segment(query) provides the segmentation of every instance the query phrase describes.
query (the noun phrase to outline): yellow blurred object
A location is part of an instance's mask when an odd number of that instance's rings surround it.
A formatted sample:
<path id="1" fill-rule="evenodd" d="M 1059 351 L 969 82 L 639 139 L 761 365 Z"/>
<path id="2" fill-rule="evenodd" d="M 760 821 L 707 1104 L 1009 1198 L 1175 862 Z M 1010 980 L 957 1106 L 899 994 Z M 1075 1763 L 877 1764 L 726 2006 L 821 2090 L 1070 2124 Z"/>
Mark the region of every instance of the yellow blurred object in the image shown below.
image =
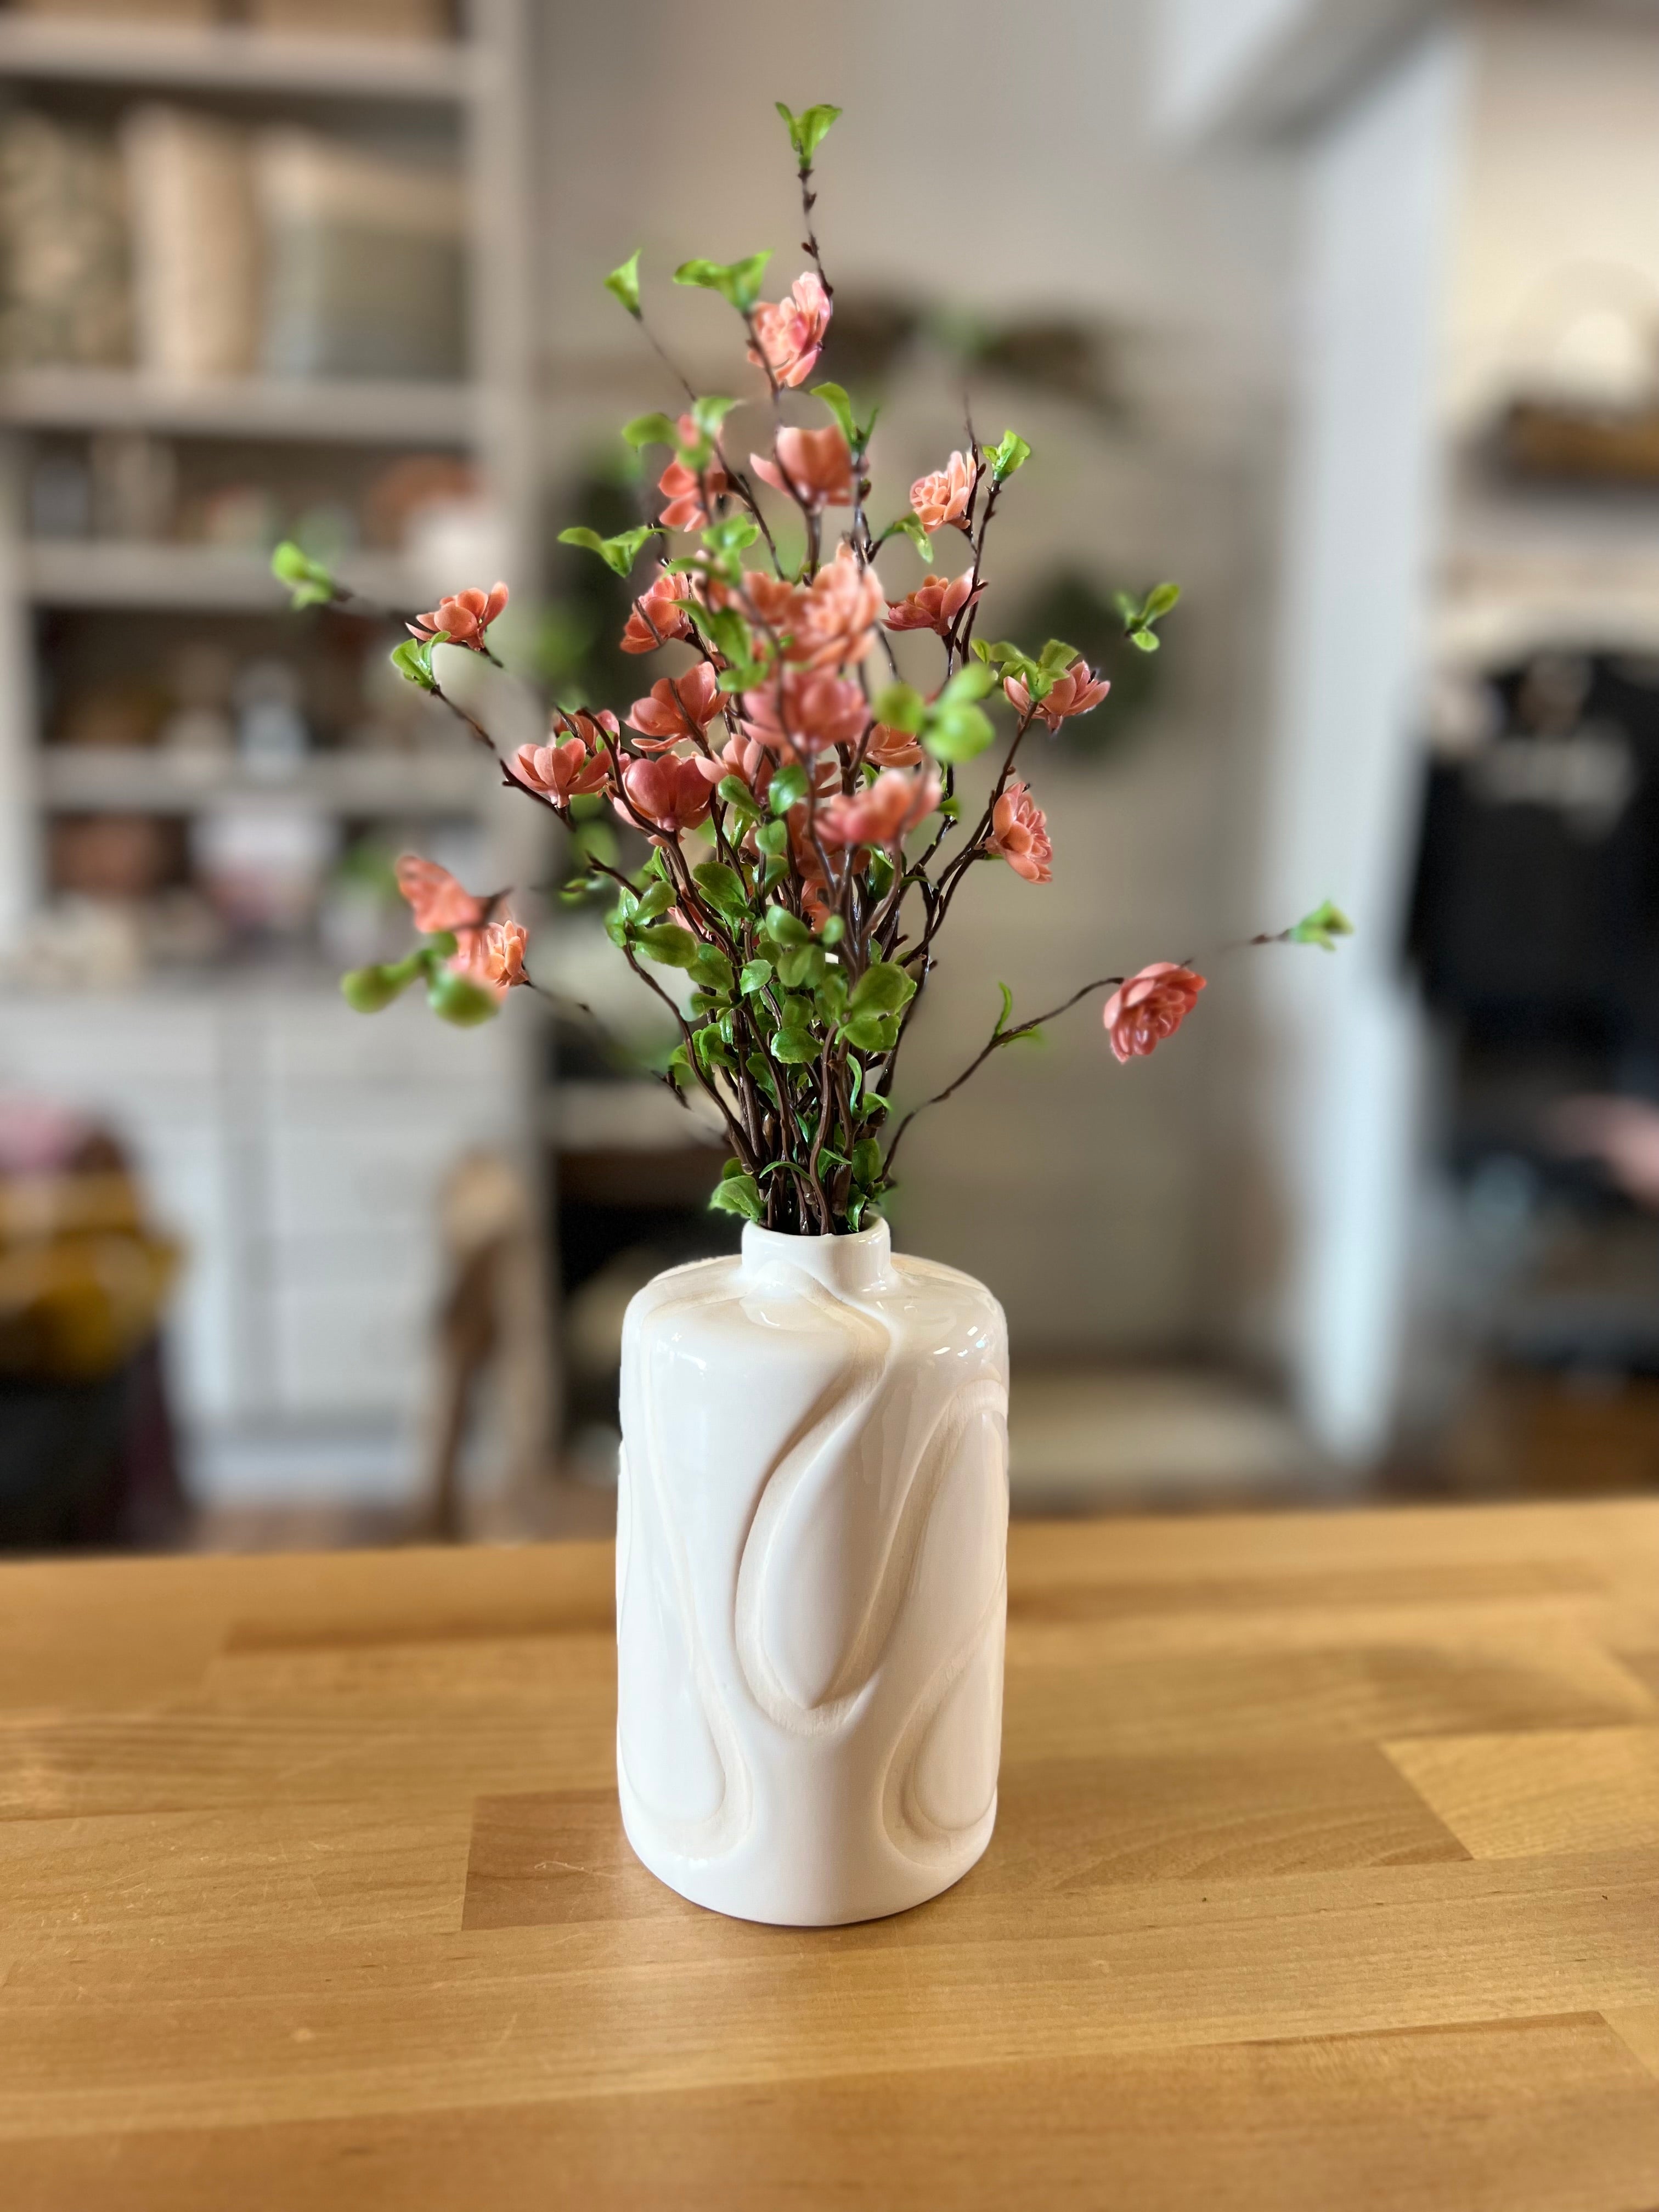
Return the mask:
<path id="1" fill-rule="evenodd" d="M 181 1261 L 179 1247 L 145 1227 L 138 1190 L 130 1176 L 118 1170 L 18 1176 L 0 1180 L 0 1371 L 52 1381 L 88 1381 L 116 1370 L 153 1334 Z"/>

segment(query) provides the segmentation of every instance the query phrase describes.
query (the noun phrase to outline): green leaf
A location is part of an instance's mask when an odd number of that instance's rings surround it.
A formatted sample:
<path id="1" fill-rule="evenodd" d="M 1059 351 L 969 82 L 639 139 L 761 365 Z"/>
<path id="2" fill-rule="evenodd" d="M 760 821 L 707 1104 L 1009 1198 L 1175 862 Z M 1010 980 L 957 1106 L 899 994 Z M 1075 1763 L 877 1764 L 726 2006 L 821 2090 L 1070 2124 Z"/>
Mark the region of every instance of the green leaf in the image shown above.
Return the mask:
<path id="1" fill-rule="evenodd" d="M 842 1035 L 855 1049 L 872 1054 L 882 1054 L 890 1051 L 896 1042 L 899 1026 L 896 1018 L 872 1013 L 864 1013 L 850 1017 L 842 1025 Z"/>
<path id="2" fill-rule="evenodd" d="M 757 1224 L 764 1217 L 764 1203 L 754 1177 L 740 1170 L 736 1175 L 726 1174 L 716 1186 L 708 1200 L 709 1210 L 732 1212 Z"/>
<path id="3" fill-rule="evenodd" d="M 865 1137 L 854 1146 L 851 1161 L 854 1183 L 867 1190 L 880 1180 L 882 1167 L 880 1147 L 875 1137 Z"/>
<path id="4" fill-rule="evenodd" d="M 785 1065 L 803 1065 L 817 1060 L 820 1056 L 822 1047 L 809 1030 L 803 1026 L 781 1027 L 771 1041 L 769 1049 L 775 1060 Z"/>
<path id="5" fill-rule="evenodd" d="M 1013 1000 L 1013 995 L 1009 987 L 999 980 L 998 988 L 1001 1000 L 1001 1007 L 993 1031 L 994 1039 L 1001 1036 L 1012 1013 Z"/>
<path id="6" fill-rule="evenodd" d="M 701 532 L 702 542 L 717 555 L 735 556 L 743 552 L 757 542 L 760 535 L 759 526 L 750 515 L 733 514 L 722 518 Z M 699 606 L 697 612 L 699 620 L 702 619 L 704 611 Z"/>
<path id="7" fill-rule="evenodd" d="M 691 933 L 675 924 L 657 924 L 632 933 L 631 941 L 644 956 L 656 963 L 690 969 L 701 951 L 699 941 Z"/>
<path id="8" fill-rule="evenodd" d="M 748 315 L 758 301 L 761 283 L 771 255 L 769 248 L 724 265 L 702 257 L 684 262 L 675 270 L 673 281 L 678 284 L 708 289 L 718 293 L 741 314 Z"/>
<path id="9" fill-rule="evenodd" d="M 636 250 L 629 258 L 609 273 L 604 280 L 605 286 L 635 320 L 641 319 L 639 285 L 640 252 Z"/>
<path id="10" fill-rule="evenodd" d="M 808 781 L 806 770 L 799 763 L 789 763 L 780 767 L 773 775 L 768 792 L 769 805 L 775 817 L 787 814 L 790 808 L 804 800 L 807 794 Z"/>
<path id="11" fill-rule="evenodd" d="M 324 565 L 310 558 L 293 541 L 283 541 L 274 549 L 270 562 L 271 574 L 289 590 L 292 607 L 296 611 L 314 605 L 329 604 L 336 595 L 337 586 L 331 571 Z"/>
<path id="12" fill-rule="evenodd" d="M 867 1086 L 864 1092 L 866 1112 L 874 1112 L 884 1115 L 890 1110 L 890 1103 L 885 1096 Z"/>
<path id="13" fill-rule="evenodd" d="M 436 690 L 436 681 L 432 666 L 432 647 L 439 639 L 419 641 L 411 638 L 404 641 L 392 649 L 390 658 L 392 663 L 407 680 L 426 691 Z"/>
<path id="14" fill-rule="evenodd" d="M 644 525 L 606 539 L 586 526 L 568 527 L 559 533 L 559 542 L 594 551 L 618 577 L 628 577 L 643 545 L 651 537 L 659 534 L 655 525 Z"/>
<path id="15" fill-rule="evenodd" d="M 814 1005 L 820 1018 L 832 1026 L 840 1023 L 846 1012 L 847 983 L 844 969 L 824 965 L 814 987 Z"/>
<path id="16" fill-rule="evenodd" d="M 809 944 L 788 947 L 781 952 L 776 967 L 780 981 L 787 989 L 815 989 L 827 971 L 827 955 L 817 943 Z"/>
<path id="17" fill-rule="evenodd" d="M 1138 605 L 1131 593 L 1115 592 L 1114 600 L 1124 621 L 1128 641 L 1142 652 L 1156 652 L 1160 645 L 1152 626 L 1177 604 L 1181 596 L 1180 586 L 1168 581 L 1154 586 Z"/>
<path id="18" fill-rule="evenodd" d="M 995 688 L 995 678 L 988 669 L 981 665 L 969 665 L 959 669 L 949 680 L 939 693 L 936 705 L 956 706 L 973 703 L 984 697 Z"/>
<path id="19" fill-rule="evenodd" d="M 672 886 L 658 878 L 650 882 L 639 895 L 629 911 L 629 919 L 640 924 L 649 922 L 672 906 L 675 901 L 675 893 Z"/>
<path id="20" fill-rule="evenodd" d="M 1030 688 L 1039 680 L 1038 664 L 1016 645 L 1007 640 L 988 643 L 975 640 L 973 649 L 977 659 L 993 666 L 1000 678 L 1014 678 Z"/>
<path id="21" fill-rule="evenodd" d="M 1316 945 L 1328 951 L 1336 951 L 1337 939 L 1354 934 L 1353 926 L 1340 908 L 1327 899 L 1286 933 L 1290 942 Z"/>
<path id="22" fill-rule="evenodd" d="M 788 845 L 788 830 L 787 823 L 781 820 L 761 822 L 754 830 L 754 841 L 758 849 L 770 856 L 781 859 L 787 854 Z"/>
<path id="23" fill-rule="evenodd" d="M 690 411 L 698 429 L 705 438 L 712 439 L 720 430 L 726 416 L 741 403 L 734 398 L 712 395 L 697 398 L 693 403 Z M 757 527 L 750 523 L 750 535 L 744 543 L 751 543 L 758 534 Z"/>
<path id="24" fill-rule="evenodd" d="M 771 981 L 772 968 L 769 961 L 758 957 L 747 962 L 741 970 L 738 981 L 741 994 L 748 997 L 764 990 Z"/>
<path id="25" fill-rule="evenodd" d="M 857 441 L 857 425 L 848 395 L 842 386 L 832 381 L 826 381 L 810 387 L 811 396 L 821 399 L 833 414 L 849 446 L 855 448 Z"/>
<path id="26" fill-rule="evenodd" d="M 718 947 L 704 945 L 689 964 L 689 973 L 692 980 L 708 991 L 730 997 L 733 984 L 733 973 L 729 958 Z"/>
<path id="27" fill-rule="evenodd" d="M 775 904 L 767 908 L 763 919 L 763 927 L 775 944 L 786 950 L 805 945 L 811 942 L 811 933 L 805 923 L 786 908 Z"/>
<path id="28" fill-rule="evenodd" d="M 774 104 L 788 129 L 791 144 L 801 168 L 811 167 L 818 146 L 843 111 L 840 107 L 826 104 L 812 105 L 797 117 L 781 100 Z"/>
<path id="29" fill-rule="evenodd" d="M 927 703 L 921 694 L 908 684 L 898 682 L 888 684 L 875 698 L 872 710 L 876 721 L 889 727 L 911 734 L 919 732 L 923 726 Z"/>
<path id="30" fill-rule="evenodd" d="M 341 994 L 356 1011 L 365 1013 L 377 1012 L 395 1000 L 419 971 L 421 962 L 419 954 L 394 965 L 374 965 L 350 970 L 340 978 Z"/>
<path id="31" fill-rule="evenodd" d="M 752 636 L 748 623 L 736 609 L 697 610 L 697 618 L 724 659 L 740 668 L 746 668 L 752 653 Z"/>
<path id="32" fill-rule="evenodd" d="M 747 820 L 761 819 L 760 807 L 749 787 L 735 775 L 726 775 L 717 786 L 717 794 L 730 808 Z"/>
<path id="33" fill-rule="evenodd" d="M 915 514 L 910 514 L 896 520 L 883 531 L 878 544 L 897 534 L 903 534 L 911 540 L 925 562 L 931 562 L 933 548 L 930 537 Z"/>
<path id="34" fill-rule="evenodd" d="M 1000 443 L 987 453 L 986 459 L 990 467 L 994 483 L 1000 484 L 1030 459 L 1031 449 L 1027 442 L 1011 428 L 1006 430 Z"/>
<path id="35" fill-rule="evenodd" d="M 462 1027 L 477 1026 L 492 1018 L 498 1011 L 498 1001 L 491 994 L 449 968 L 439 968 L 428 981 L 428 1002 L 433 1012 L 449 1024 Z"/>
<path id="36" fill-rule="evenodd" d="M 974 759 L 992 743 L 994 734 L 993 725 L 982 708 L 972 704 L 943 706 L 935 704 L 922 734 L 922 743 L 936 759 L 954 765 Z"/>
<path id="37" fill-rule="evenodd" d="M 1038 659 L 1038 672 L 1042 677 L 1057 678 L 1064 675 L 1075 662 L 1082 657 L 1076 647 L 1062 641 L 1050 639 L 1044 644 Z"/>
<path id="38" fill-rule="evenodd" d="M 858 421 L 850 397 L 842 386 L 833 381 L 826 381 L 810 387 L 811 395 L 822 400 L 833 414 L 854 456 L 862 456 L 869 442 L 879 410 L 872 409 L 868 419 L 861 424 Z"/>
<path id="39" fill-rule="evenodd" d="M 678 446 L 678 434 L 677 423 L 663 413 L 659 411 L 638 416 L 624 426 L 622 434 L 628 444 L 636 450 L 650 443 L 672 447 Z"/>
<path id="40" fill-rule="evenodd" d="M 736 1064 L 734 1057 L 715 1024 L 708 1024 L 694 1031 L 692 1043 L 696 1058 L 705 1070 L 713 1066 L 733 1069 Z"/>
<path id="41" fill-rule="evenodd" d="M 848 1000 L 849 1012 L 854 1014 L 895 1014 L 915 994 L 916 984 L 905 969 L 895 962 L 872 962 L 854 986 Z"/>
<path id="42" fill-rule="evenodd" d="M 832 947 L 840 943 L 845 933 L 843 921 L 840 915 L 830 915 L 818 931 L 818 941 L 826 947 Z"/>
<path id="43" fill-rule="evenodd" d="M 699 864 L 692 870 L 693 878 L 710 902 L 721 913 L 732 916 L 744 915 L 748 909 L 749 901 L 741 878 L 729 866 L 716 860 Z"/>

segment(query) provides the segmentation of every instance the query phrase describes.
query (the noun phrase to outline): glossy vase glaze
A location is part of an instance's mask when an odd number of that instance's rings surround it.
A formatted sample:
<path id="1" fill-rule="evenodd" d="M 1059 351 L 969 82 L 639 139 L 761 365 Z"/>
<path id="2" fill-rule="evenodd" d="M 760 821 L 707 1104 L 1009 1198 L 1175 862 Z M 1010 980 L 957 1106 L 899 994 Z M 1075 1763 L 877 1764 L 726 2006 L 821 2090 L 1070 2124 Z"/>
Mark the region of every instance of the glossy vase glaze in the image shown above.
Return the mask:
<path id="1" fill-rule="evenodd" d="M 624 1325 L 617 1576 L 619 1790 L 626 1834 L 645 1865 L 686 1898 L 733 1917 L 794 1924 L 834 1924 L 890 1914 L 932 1897 L 957 1881 L 984 1851 L 995 1821 L 1006 1603 L 1007 1340 L 1002 1310 L 981 1284 L 947 1268 L 892 1253 L 885 1223 L 852 1237 L 799 1238 L 745 1227 L 741 1255 L 663 1273 L 633 1299 Z"/>

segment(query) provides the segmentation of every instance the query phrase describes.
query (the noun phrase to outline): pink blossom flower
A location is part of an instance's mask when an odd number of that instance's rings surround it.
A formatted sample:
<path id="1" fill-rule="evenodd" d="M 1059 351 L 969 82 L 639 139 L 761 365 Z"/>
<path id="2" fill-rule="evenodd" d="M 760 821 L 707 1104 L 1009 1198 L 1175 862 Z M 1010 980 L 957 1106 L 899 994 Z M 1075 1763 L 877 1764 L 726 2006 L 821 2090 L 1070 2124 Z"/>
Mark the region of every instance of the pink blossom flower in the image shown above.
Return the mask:
<path id="1" fill-rule="evenodd" d="M 975 471 L 961 451 L 952 451 L 945 470 L 933 471 L 913 483 L 909 503 L 929 535 L 947 524 L 960 524 L 968 513 L 975 483 Z"/>
<path id="2" fill-rule="evenodd" d="M 875 642 L 875 628 L 885 603 L 879 582 L 872 569 L 861 566 L 849 545 L 842 544 L 834 560 L 821 567 L 799 610 L 787 658 L 812 670 L 854 665 L 866 657 Z"/>
<path id="3" fill-rule="evenodd" d="M 752 364 L 768 368 L 775 383 L 787 388 L 803 384 L 816 365 L 832 313 L 831 302 L 818 276 L 808 271 L 797 279 L 787 299 L 776 304 L 761 302 L 754 311 L 753 325 L 758 345 L 749 348 L 748 358 Z"/>
<path id="4" fill-rule="evenodd" d="M 524 926 L 509 919 L 489 924 L 477 937 L 475 954 L 469 969 L 488 984 L 503 991 L 514 986 L 526 984 L 529 981 L 524 963 L 528 934 Z"/>
<path id="5" fill-rule="evenodd" d="M 708 816 L 712 800 L 712 787 L 697 760 L 665 754 L 652 757 L 630 759 L 623 768 L 623 787 L 633 809 L 672 837 L 696 826 Z M 631 819 L 621 798 L 613 801 L 618 812 Z"/>
<path id="6" fill-rule="evenodd" d="M 775 637 L 793 633 L 806 603 L 807 592 L 784 578 L 756 570 L 744 572 L 743 596 L 754 619 Z"/>
<path id="7" fill-rule="evenodd" d="M 628 715 L 629 726 L 638 733 L 641 750 L 658 750 L 688 738 L 700 738 L 721 710 L 716 672 L 706 663 L 699 663 L 676 678 L 664 678 L 653 685 L 649 696 L 635 701 Z"/>
<path id="8" fill-rule="evenodd" d="M 786 669 L 781 678 L 782 702 L 780 717 L 779 683 L 774 679 L 742 695 L 742 715 L 745 733 L 781 750 L 810 755 L 833 745 L 856 743 L 868 720 L 868 707 L 859 684 L 826 671 Z"/>
<path id="9" fill-rule="evenodd" d="M 575 716 L 574 733 L 541 746 L 527 744 L 517 750 L 511 771 L 524 786 L 552 799 L 556 805 L 566 806 L 573 797 L 603 790 L 611 778 L 611 762 L 594 739 L 594 720 L 585 714 Z M 616 717 L 607 712 L 599 718 L 614 738 L 617 733 Z M 562 726 L 572 727 L 567 717 Z"/>
<path id="10" fill-rule="evenodd" d="M 873 783 L 850 794 L 838 794 L 817 812 L 817 830 L 823 843 L 841 846 L 860 844 L 890 846 L 901 843 L 905 835 L 939 806 L 943 787 L 937 770 L 931 766 L 919 775 L 898 769 L 884 769 Z"/>
<path id="11" fill-rule="evenodd" d="M 664 570 L 655 578 L 647 592 L 635 601 L 621 640 L 622 651 L 636 654 L 653 650 L 661 643 L 687 636 L 690 624 L 686 612 L 673 602 L 691 598 L 690 578 Z"/>
<path id="12" fill-rule="evenodd" d="M 864 759 L 867 763 L 881 768 L 895 768 L 915 765 L 923 757 L 920 741 L 913 734 L 878 722 L 872 727 L 865 748 Z"/>
<path id="13" fill-rule="evenodd" d="M 664 471 L 657 487 L 668 501 L 659 519 L 664 528 L 677 531 L 699 531 L 708 524 L 708 506 L 728 489 L 728 478 L 712 453 L 700 471 L 690 468 L 676 455 Z M 683 446 L 696 447 L 703 437 L 692 415 L 681 415 L 677 428 Z"/>
<path id="14" fill-rule="evenodd" d="M 974 586 L 971 571 L 951 580 L 930 574 L 920 586 L 898 602 L 888 603 L 884 627 L 894 631 L 927 629 L 945 636 L 971 597 L 976 600 L 985 586 Z"/>
<path id="15" fill-rule="evenodd" d="M 528 936 L 523 925 L 507 918 L 463 935 L 458 950 L 447 963 L 449 969 L 499 1000 L 513 987 L 530 982 L 523 961 Z"/>
<path id="16" fill-rule="evenodd" d="M 850 450 L 840 427 L 831 424 L 817 430 L 788 428 L 780 430 L 775 441 L 775 459 L 750 453 L 751 468 L 764 483 L 794 497 L 812 511 L 852 505 L 854 495 Z"/>
<path id="17" fill-rule="evenodd" d="M 491 623 L 502 613 L 509 599 L 507 584 L 499 581 L 487 591 L 476 586 L 441 599 L 437 608 L 407 624 L 411 635 L 423 641 L 444 633 L 448 642 L 481 653 L 485 650 L 485 635 Z"/>
<path id="18" fill-rule="evenodd" d="M 1103 1009 L 1103 1024 L 1118 1061 L 1150 1054 L 1158 1043 L 1173 1035 L 1191 1012 L 1199 993 L 1206 988 L 1206 978 L 1173 962 L 1155 962 L 1145 967 L 1113 992 Z"/>
<path id="19" fill-rule="evenodd" d="M 1053 878 L 1049 865 L 1053 850 L 1043 811 L 1030 797 L 1026 784 L 1014 780 L 1005 787 L 994 806 L 989 848 L 1000 854 L 1020 876 L 1030 883 L 1048 883 Z"/>
<path id="20" fill-rule="evenodd" d="M 744 733 L 729 737 L 724 746 L 712 756 L 694 755 L 694 763 L 709 782 L 716 785 L 727 775 L 734 775 L 757 797 L 763 797 L 769 787 L 775 766 L 774 756 L 764 744 Z"/>
<path id="21" fill-rule="evenodd" d="M 1110 689 L 1109 680 L 1095 676 L 1080 657 L 1059 679 L 1036 708 L 1051 731 L 1057 730 L 1063 720 L 1090 712 L 1107 696 Z M 1032 704 L 1028 687 L 1018 679 L 1011 676 L 1004 682 L 1004 692 L 1023 720 L 1029 713 Z"/>
<path id="22" fill-rule="evenodd" d="M 510 919 L 490 924 L 482 933 L 483 966 L 490 981 L 506 988 L 529 982 L 524 963 L 528 934 L 524 926 Z"/>
<path id="23" fill-rule="evenodd" d="M 406 853 L 398 860 L 394 870 L 399 891 L 410 906 L 416 930 L 427 934 L 477 929 L 488 916 L 492 902 L 469 893 L 447 869 L 420 856 Z"/>

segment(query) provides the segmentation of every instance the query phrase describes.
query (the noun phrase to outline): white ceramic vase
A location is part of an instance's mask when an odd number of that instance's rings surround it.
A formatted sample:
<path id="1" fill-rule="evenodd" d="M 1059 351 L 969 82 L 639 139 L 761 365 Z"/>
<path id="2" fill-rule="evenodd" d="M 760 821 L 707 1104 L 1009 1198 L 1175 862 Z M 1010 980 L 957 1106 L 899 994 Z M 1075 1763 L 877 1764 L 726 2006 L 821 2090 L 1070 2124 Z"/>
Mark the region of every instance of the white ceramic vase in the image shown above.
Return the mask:
<path id="1" fill-rule="evenodd" d="M 741 1258 L 701 1262 L 661 1273 L 631 1302 L 623 1335 L 617 1583 L 619 1790 L 626 1834 L 644 1864 L 688 1899 L 735 1917 L 789 1924 L 835 1924 L 891 1914 L 931 1898 L 958 1880 L 984 1851 L 995 1821 L 1006 1604 L 1007 1338 L 1000 1306 L 978 1282 L 945 1267 L 892 1253 L 885 1223 L 854 1236 L 805 1238 L 745 1227 Z"/>

